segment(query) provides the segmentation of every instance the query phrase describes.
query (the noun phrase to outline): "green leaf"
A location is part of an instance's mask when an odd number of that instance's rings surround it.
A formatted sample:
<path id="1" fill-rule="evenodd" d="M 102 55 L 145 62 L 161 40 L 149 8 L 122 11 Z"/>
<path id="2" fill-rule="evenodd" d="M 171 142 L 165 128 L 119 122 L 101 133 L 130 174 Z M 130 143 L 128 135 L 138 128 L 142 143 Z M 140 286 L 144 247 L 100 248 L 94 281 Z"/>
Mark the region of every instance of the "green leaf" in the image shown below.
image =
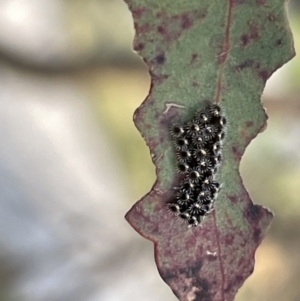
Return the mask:
<path id="1" fill-rule="evenodd" d="M 149 147 L 157 173 L 157 180 L 151 191 L 132 207 L 125 218 L 144 237 L 154 242 L 156 263 L 161 276 L 180 300 L 205 300 L 224 301 L 232 300 L 240 286 L 253 271 L 255 251 L 261 241 L 272 218 L 272 213 L 267 209 L 252 203 L 239 175 L 239 164 L 246 147 L 257 134 L 265 129 L 267 117 L 260 100 L 265 83 L 272 73 L 294 56 L 292 37 L 287 25 L 284 0 L 230 0 L 226 1 L 208 0 L 191 0 L 187 1 L 171 0 L 126 0 L 133 15 L 136 32 L 134 48 L 143 58 L 148 65 L 151 76 L 151 88 L 148 96 L 142 105 L 135 111 L 134 122 Z M 176 164 L 173 147 L 169 134 L 169 129 L 172 124 L 189 120 L 197 109 L 203 108 L 206 99 L 220 104 L 225 112 L 228 122 L 226 139 L 223 150 L 223 164 L 216 177 L 219 182 L 224 184 L 215 204 L 215 209 L 203 222 L 199 227 L 189 229 L 167 212 L 166 204 L 174 193 L 173 188 L 178 182 L 175 168 Z"/>

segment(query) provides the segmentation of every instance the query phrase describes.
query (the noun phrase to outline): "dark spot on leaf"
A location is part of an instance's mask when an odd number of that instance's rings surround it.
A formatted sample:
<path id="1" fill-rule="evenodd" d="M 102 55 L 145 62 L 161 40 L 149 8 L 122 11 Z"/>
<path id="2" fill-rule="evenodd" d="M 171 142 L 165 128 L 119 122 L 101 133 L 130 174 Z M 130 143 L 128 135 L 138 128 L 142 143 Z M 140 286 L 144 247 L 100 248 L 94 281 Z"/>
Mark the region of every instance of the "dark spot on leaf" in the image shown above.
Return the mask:
<path id="1" fill-rule="evenodd" d="M 185 274 L 187 278 L 193 278 L 198 275 L 200 270 L 201 270 L 202 266 L 202 261 L 198 260 L 200 261 L 195 262 L 194 261 L 192 266 L 188 266 L 187 268 L 183 268 L 179 269 L 179 271 L 181 274 Z"/>
<path id="2" fill-rule="evenodd" d="M 246 122 L 246 127 L 248 128 L 253 126 L 254 122 L 251 120 Z"/>
<path id="3" fill-rule="evenodd" d="M 266 1 L 267 0 L 256 0 L 256 3 L 259 5 L 264 5 Z"/>
<path id="4" fill-rule="evenodd" d="M 193 53 L 191 57 L 191 61 L 190 62 L 191 64 L 194 63 L 198 56 L 198 54 L 197 53 Z"/>
<path id="5" fill-rule="evenodd" d="M 236 276 L 235 277 L 235 281 L 234 281 L 238 288 L 239 287 L 243 284 L 243 282 L 246 280 L 244 279 L 243 278 L 243 277 L 239 275 L 238 275 Z"/>
<path id="6" fill-rule="evenodd" d="M 207 14 L 206 10 L 197 10 L 193 11 L 188 11 L 181 14 L 172 14 L 174 15 L 167 14 L 163 11 L 157 13 L 156 18 L 158 21 L 154 30 L 162 36 L 163 40 L 159 40 L 153 41 L 160 45 L 161 43 L 161 47 L 165 47 L 167 43 L 171 43 L 172 41 L 177 40 L 180 35 L 185 31 L 183 30 L 190 28 L 193 24 L 193 20 L 197 20 L 202 19 Z"/>
<path id="7" fill-rule="evenodd" d="M 253 233 L 253 241 L 257 244 L 260 242 L 261 238 L 261 233 L 260 229 L 256 228 Z"/>
<path id="8" fill-rule="evenodd" d="M 235 280 L 231 281 L 225 289 L 225 292 L 229 292 L 231 291 L 233 287 L 239 287 L 241 286 L 243 282 L 243 278 L 239 275 L 238 275 L 233 279 Z"/>
<path id="9" fill-rule="evenodd" d="M 161 277 L 168 283 L 172 281 L 173 279 L 177 277 L 177 271 L 172 270 L 168 270 L 164 269 L 165 270 L 160 271 Z"/>
<path id="10" fill-rule="evenodd" d="M 239 150 L 236 146 L 232 146 L 232 151 L 234 155 L 235 159 L 235 160 L 239 161 L 242 156 L 241 152 Z"/>
<path id="11" fill-rule="evenodd" d="M 281 46 L 282 44 L 282 39 L 278 39 L 276 42 L 277 47 L 278 46 Z"/>
<path id="12" fill-rule="evenodd" d="M 260 72 L 259 70 L 259 75 L 262 79 L 265 83 L 269 77 L 269 72 L 266 70 L 261 70 Z"/>
<path id="13" fill-rule="evenodd" d="M 225 237 L 225 241 L 226 245 L 232 245 L 234 240 L 234 235 L 232 234 L 227 234 Z"/>
<path id="14" fill-rule="evenodd" d="M 276 16 L 272 13 L 269 13 L 268 15 L 268 19 L 271 23 L 272 22 L 276 20 Z"/>
<path id="15" fill-rule="evenodd" d="M 197 82 L 193 82 L 192 85 L 194 87 L 199 87 L 199 84 Z"/>
<path id="16" fill-rule="evenodd" d="M 244 280 L 242 276 L 238 275 L 235 277 L 235 282 L 239 284 L 240 285 Z"/>
<path id="17" fill-rule="evenodd" d="M 141 25 L 135 22 L 135 24 L 136 32 L 141 34 L 146 33 L 150 31 L 151 31 L 151 27 L 149 23 L 147 23 L 141 24 Z"/>
<path id="18" fill-rule="evenodd" d="M 154 70 L 151 70 L 150 68 L 149 73 L 151 76 L 153 82 L 155 82 L 155 84 L 160 84 L 166 79 L 170 76 L 162 74 L 156 74 L 152 71 Z"/>
<path id="19" fill-rule="evenodd" d="M 140 18 L 145 11 L 146 9 L 143 7 L 138 7 L 140 8 L 132 9 L 131 8 L 132 14 L 134 19 L 136 19 Z"/>
<path id="20" fill-rule="evenodd" d="M 248 59 L 244 61 L 236 67 L 236 70 L 239 71 L 243 70 L 244 68 L 248 68 L 252 66 L 254 62 L 253 60 L 249 59 Z"/>
<path id="21" fill-rule="evenodd" d="M 233 284 L 231 283 L 230 282 L 226 288 L 225 286 L 224 292 L 227 293 L 231 291 Z"/>
<path id="22" fill-rule="evenodd" d="M 136 51 L 140 51 L 144 49 L 144 44 L 142 43 L 137 43 L 139 44 L 135 45 L 135 49 Z"/>
<path id="23" fill-rule="evenodd" d="M 163 64 L 165 62 L 165 58 L 164 54 L 159 54 L 161 55 L 156 56 L 155 61 L 159 64 Z"/>
<path id="24" fill-rule="evenodd" d="M 202 266 L 202 261 L 198 260 L 197 262 L 193 262 L 191 266 L 188 266 L 184 268 L 174 269 L 162 269 L 161 268 L 160 273 L 163 279 L 168 283 L 172 282 L 176 284 L 176 288 L 180 287 L 182 284 L 182 279 L 186 279 L 187 278 L 192 279 L 192 281 L 191 285 L 197 287 L 201 287 L 201 289 L 208 289 L 208 283 L 203 282 L 199 277 L 199 271 L 201 270 Z M 178 296 L 178 292 L 174 290 L 173 290 L 176 295 Z M 185 284 L 184 289 L 186 290 L 188 289 Z"/>
<path id="25" fill-rule="evenodd" d="M 192 23 L 190 19 L 187 14 L 183 14 L 182 17 L 182 29 L 187 29 L 191 27 L 192 25 Z"/>
<path id="26" fill-rule="evenodd" d="M 235 204 L 238 203 L 239 199 L 237 195 L 227 195 L 227 196 L 231 201 L 231 202 Z"/>
<path id="27" fill-rule="evenodd" d="M 246 46 L 248 44 L 249 40 L 249 38 L 247 34 L 243 34 L 240 39 L 241 41 L 242 46 Z"/>
<path id="28" fill-rule="evenodd" d="M 197 282 L 197 287 L 201 288 L 200 289 L 199 291 L 195 292 L 195 299 L 194 297 L 193 301 L 210 301 L 212 297 L 211 296 L 210 290 L 210 286 L 209 282 L 205 279 L 201 279 L 201 277 Z"/>
<path id="29" fill-rule="evenodd" d="M 157 27 L 157 32 L 163 37 L 164 43 L 169 42 L 170 42 L 176 39 L 181 35 L 182 31 L 181 27 L 180 29 L 178 23 L 177 19 L 176 22 L 173 17 L 171 18 L 168 16 L 164 15 L 161 19 L 162 20 Z"/>
<path id="30" fill-rule="evenodd" d="M 251 224 L 258 224 L 259 220 L 261 219 L 261 215 L 262 211 L 260 206 L 259 205 L 255 205 L 251 203 L 250 203 L 246 209 L 245 210 L 245 215 L 247 219 L 248 219 Z"/>
<path id="31" fill-rule="evenodd" d="M 255 265 L 249 267 L 249 274 L 252 274 L 254 270 L 254 266 Z"/>
<path id="32" fill-rule="evenodd" d="M 161 26 L 159 26 L 158 25 L 157 30 L 160 34 L 166 34 L 166 30 L 165 27 Z"/>

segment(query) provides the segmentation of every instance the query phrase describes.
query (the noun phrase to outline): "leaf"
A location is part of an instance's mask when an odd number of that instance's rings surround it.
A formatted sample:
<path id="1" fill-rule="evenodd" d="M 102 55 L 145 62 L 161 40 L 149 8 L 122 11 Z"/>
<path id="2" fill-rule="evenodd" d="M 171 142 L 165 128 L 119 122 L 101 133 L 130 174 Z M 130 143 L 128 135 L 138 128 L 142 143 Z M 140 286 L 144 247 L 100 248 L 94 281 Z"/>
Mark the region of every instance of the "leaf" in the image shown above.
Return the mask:
<path id="1" fill-rule="evenodd" d="M 156 263 L 161 276 L 180 300 L 228 301 L 233 299 L 238 289 L 254 269 L 254 255 L 272 219 L 272 213 L 267 209 L 252 203 L 239 175 L 239 163 L 246 147 L 257 134 L 265 129 L 267 116 L 261 104 L 260 99 L 265 83 L 272 73 L 294 56 L 292 38 L 287 25 L 283 0 L 230 0 L 226 1 L 198 0 L 183 1 L 167 0 L 126 0 L 133 15 L 136 32 L 134 48 L 143 58 L 148 65 L 151 76 L 151 87 L 149 95 L 141 106 L 135 111 L 134 122 L 150 149 L 153 161 L 156 166 L 157 180 L 151 191 L 132 207 L 125 217 L 129 223 L 144 237 L 154 242 Z M 169 134 L 169 126 L 179 120 L 190 120 L 196 109 L 203 108 L 206 98 L 221 104 L 226 114 L 228 122 L 226 139 L 223 151 L 224 162 L 217 175 L 218 181 L 224 185 L 215 203 L 215 211 L 209 215 L 199 227 L 189 229 L 166 211 L 166 204 L 173 194 L 172 188 L 177 184 L 174 151 Z"/>

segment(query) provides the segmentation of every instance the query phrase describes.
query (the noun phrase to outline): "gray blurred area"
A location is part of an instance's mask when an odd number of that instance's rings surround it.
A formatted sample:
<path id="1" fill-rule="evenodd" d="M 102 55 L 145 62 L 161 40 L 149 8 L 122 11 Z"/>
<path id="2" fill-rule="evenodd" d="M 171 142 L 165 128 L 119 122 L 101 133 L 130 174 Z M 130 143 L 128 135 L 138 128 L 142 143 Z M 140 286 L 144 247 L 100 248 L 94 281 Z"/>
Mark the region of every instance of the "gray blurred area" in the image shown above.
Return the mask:
<path id="1" fill-rule="evenodd" d="M 155 267 L 152 243 L 141 238 L 124 220 L 125 212 L 150 189 L 155 177 L 148 149 L 132 123 L 133 112 L 147 95 L 150 83 L 148 72 L 141 59 L 132 51 L 133 23 L 130 13 L 122 0 L 0 0 L 0 268 L 0 301 L 83 301 L 156 300 L 173 301 L 177 300 L 165 283 L 161 280 Z M 257 251 L 255 271 L 238 293 L 235 301 L 277 300 L 300 301 L 299 279 L 300 275 L 300 159 L 299 155 L 300 111 L 300 59 L 298 55 L 274 75 L 268 82 L 263 98 L 270 117 L 268 129 L 249 145 L 241 164 L 241 171 L 246 186 L 255 202 L 269 207 L 277 214 L 268 236 Z M 291 1 L 290 6 L 290 19 L 297 48 L 300 52 L 300 10 L 298 1 Z"/>
<path id="2" fill-rule="evenodd" d="M 130 13 L 122 1 L 90 1 L 0 0 L 0 51 L 2 58 L 0 65 L 0 135 L 1 139 L 0 158 L 0 300 L 53 301 L 78 300 L 148 300 L 159 299 L 163 292 L 172 300 L 172 294 L 160 279 L 154 265 L 152 245 L 139 237 L 124 220 L 124 216 L 130 205 L 130 181 L 126 180 L 126 171 L 122 166 L 122 159 L 114 147 L 111 139 L 89 99 L 89 93 L 78 78 L 81 72 L 93 66 L 100 69 L 107 65 L 119 65 L 118 61 L 124 61 L 123 65 L 136 65 L 139 61 L 130 49 L 133 32 Z M 111 19 L 118 19 L 118 23 L 113 24 Z"/>

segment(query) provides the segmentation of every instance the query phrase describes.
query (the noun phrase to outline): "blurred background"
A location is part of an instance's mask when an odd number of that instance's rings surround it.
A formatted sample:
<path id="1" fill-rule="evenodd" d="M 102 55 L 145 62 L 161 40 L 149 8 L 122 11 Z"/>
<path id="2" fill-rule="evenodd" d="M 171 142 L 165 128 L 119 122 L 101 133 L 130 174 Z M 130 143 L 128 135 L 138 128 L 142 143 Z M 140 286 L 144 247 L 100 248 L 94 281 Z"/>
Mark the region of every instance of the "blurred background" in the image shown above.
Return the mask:
<path id="1" fill-rule="evenodd" d="M 147 147 L 132 122 L 132 114 L 148 93 L 150 80 L 145 63 L 131 50 L 134 33 L 131 14 L 122 0 L 0 0 L 0 269 L 0 301 L 76 301 L 153 300 L 176 301 L 175 296 L 159 277 L 154 261 L 152 244 L 138 235 L 124 220 L 124 213 L 150 189 L 155 179 L 154 170 Z M 255 202 L 269 207 L 277 214 L 267 237 L 257 251 L 255 270 L 237 294 L 236 301 L 300 300 L 300 117 L 300 58 L 299 55 L 274 74 L 267 84 L 263 97 L 269 116 L 268 129 L 250 144 L 241 163 L 241 172 L 246 186 Z M 300 0 L 289 3 L 289 20 L 294 35 L 296 51 L 300 52 Z"/>

